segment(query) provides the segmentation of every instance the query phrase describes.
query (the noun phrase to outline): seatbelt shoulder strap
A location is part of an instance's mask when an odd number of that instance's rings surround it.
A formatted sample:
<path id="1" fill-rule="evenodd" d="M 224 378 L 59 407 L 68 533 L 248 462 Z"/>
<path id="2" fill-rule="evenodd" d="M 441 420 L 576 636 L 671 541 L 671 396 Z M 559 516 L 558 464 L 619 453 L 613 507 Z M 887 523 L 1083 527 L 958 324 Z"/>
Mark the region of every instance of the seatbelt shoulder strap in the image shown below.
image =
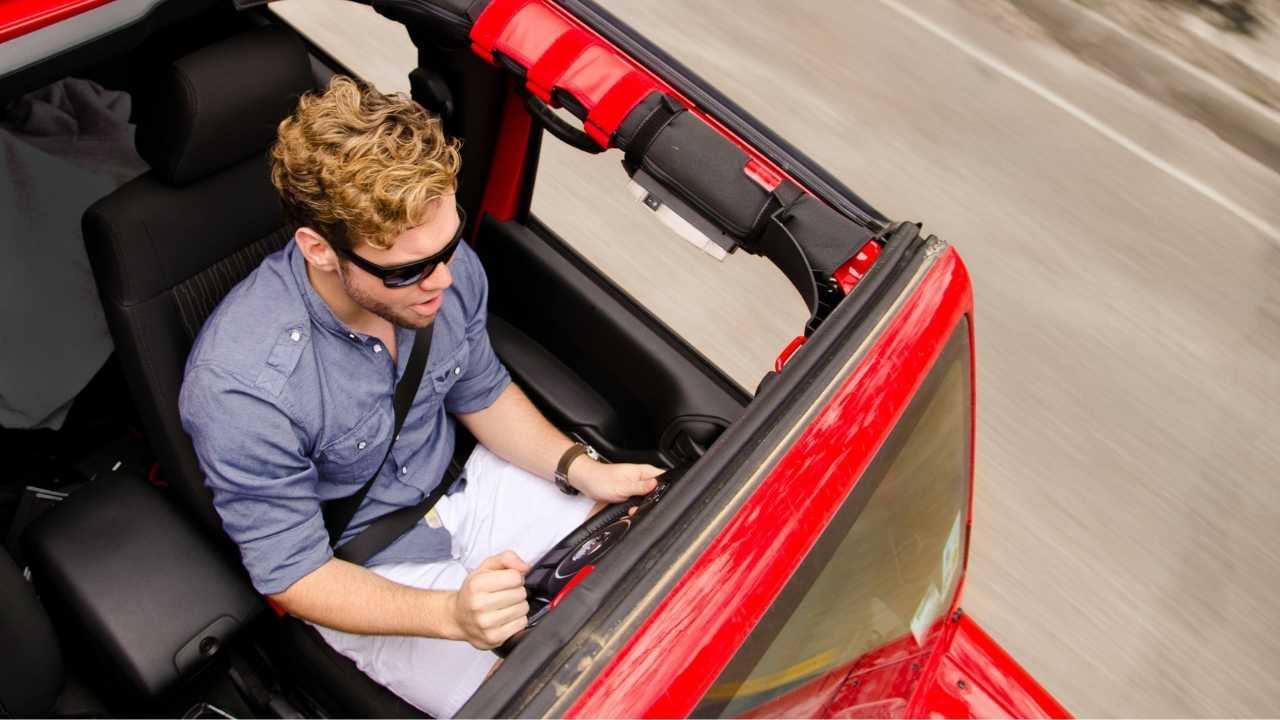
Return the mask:
<path id="1" fill-rule="evenodd" d="M 393 399 L 394 421 L 392 436 L 385 455 L 372 475 L 357 492 L 350 496 L 330 501 L 323 506 L 322 513 L 328 533 L 330 547 L 335 546 L 340 539 L 389 458 L 422 379 L 429 355 L 434 327 L 434 323 L 429 327 L 418 330 L 403 374 L 395 389 Z"/>

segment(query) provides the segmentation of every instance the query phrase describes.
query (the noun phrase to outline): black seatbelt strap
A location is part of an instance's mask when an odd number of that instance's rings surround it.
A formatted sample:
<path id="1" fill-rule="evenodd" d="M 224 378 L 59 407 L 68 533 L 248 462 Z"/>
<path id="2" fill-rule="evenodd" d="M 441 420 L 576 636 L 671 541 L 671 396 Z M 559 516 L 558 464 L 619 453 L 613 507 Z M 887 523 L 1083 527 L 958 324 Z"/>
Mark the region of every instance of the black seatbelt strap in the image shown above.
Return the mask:
<path id="1" fill-rule="evenodd" d="M 322 513 L 329 536 L 330 547 L 336 545 L 389 458 L 422 379 L 430 349 L 434 327 L 434 323 L 427 328 L 418 330 L 404 373 L 396 386 L 393 398 L 394 422 L 392 437 L 384 457 L 371 477 L 357 492 L 350 496 L 330 501 L 323 506 Z"/>
<path id="2" fill-rule="evenodd" d="M 339 559 L 362 565 L 401 536 L 423 518 L 455 482 L 461 474 L 467 460 L 477 441 L 459 424 L 455 441 L 455 452 L 440 482 L 420 504 L 399 509 L 378 518 L 352 539 L 335 549 L 334 553 Z"/>

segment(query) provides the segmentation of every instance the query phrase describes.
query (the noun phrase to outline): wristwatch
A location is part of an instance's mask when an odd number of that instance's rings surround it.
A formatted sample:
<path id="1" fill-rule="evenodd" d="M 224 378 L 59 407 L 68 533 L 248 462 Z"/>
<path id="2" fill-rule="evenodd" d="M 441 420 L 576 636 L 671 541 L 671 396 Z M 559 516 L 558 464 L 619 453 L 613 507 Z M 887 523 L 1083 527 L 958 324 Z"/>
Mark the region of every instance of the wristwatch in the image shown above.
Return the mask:
<path id="1" fill-rule="evenodd" d="M 578 495 L 579 491 L 568 483 L 568 473 L 571 463 L 581 455 L 585 455 L 593 460 L 600 460 L 599 454 L 590 446 L 581 442 L 577 442 L 566 450 L 559 460 L 555 471 L 554 480 L 557 487 L 564 493 L 570 495 Z"/>

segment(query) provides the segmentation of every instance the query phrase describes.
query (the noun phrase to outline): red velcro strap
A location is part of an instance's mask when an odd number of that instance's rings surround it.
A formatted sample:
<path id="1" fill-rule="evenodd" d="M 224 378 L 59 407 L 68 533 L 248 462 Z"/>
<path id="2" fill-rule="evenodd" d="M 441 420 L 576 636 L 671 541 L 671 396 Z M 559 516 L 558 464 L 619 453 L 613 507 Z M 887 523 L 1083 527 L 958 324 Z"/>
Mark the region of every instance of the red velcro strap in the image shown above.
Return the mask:
<path id="1" fill-rule="evenodd" d="M 657 89 L 656 84 L 649 78 L 638 72 L 634 71 L 622 77 L 602 98 L 597 105 L 589 111 L 584 127 L 589 136 L 603 147 L 608 148 L 613 134 L 621 124 L 629 112 L 651 92 Z"/>
<path id="2" fill-rule="evenodd" d="M 515 15 L 533 0 L 492 0 L 475 21 L 471 30 L 472 49 L 487 61 L 493 62 L 492 52 L 499 37 Z"/>
<path id="3" fill-rule="evenodd" d="M 574 28 L 559 36 L 548 50 L 527 71 L 527 86 L 533 93 L 545 102 L 550 100 L 551 92 L 556 82 L 585 49 L 593 43 L 593 37 L 584 31 Z"/>

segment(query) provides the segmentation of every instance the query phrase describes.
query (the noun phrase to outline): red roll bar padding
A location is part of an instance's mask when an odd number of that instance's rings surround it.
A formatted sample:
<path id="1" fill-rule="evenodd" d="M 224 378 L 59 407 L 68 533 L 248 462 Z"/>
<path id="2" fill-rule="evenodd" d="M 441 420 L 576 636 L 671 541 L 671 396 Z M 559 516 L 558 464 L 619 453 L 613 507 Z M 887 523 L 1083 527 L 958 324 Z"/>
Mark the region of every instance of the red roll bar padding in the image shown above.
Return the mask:
<path id="1" fill-rule="evenodd" d="M 519 207 L 527 170 L 527 149 L 532 128 L 532 119 L 519 95 L 508 90 L 504 106 L 501 127 L 492 165 L 481 202 L 481 210 L 472 231 L 471 244 L 475 245 L 484 215 L 491 215 L 495 220 L 504 221 L 513 219 Z"/>
<path id="2" fill-rule="evenodd" d="M 556 83 L 572 64 L 592 43 L 592 37 L 586 32 L 576 29 L 570 29 L 555 40 L 544 55 L 540 58 L 527 71 L 527 85 L 530 91 L 545 102 L 551 102 L 551 93 Z"/>
<path id="3" fill-rule="evenodd" d="M 658 89 L 654 83 L 636 71 L 632 71 L 619 79 L 600 99 L 598 103 L 589 111 L 584 128 L 587 133 L 603 147 L 608 147 L 613 134 L 631 111 L 647 96 Z"/>
<path id="4" fill-rule="evenodd" d="M 492 62 L 492 54 L 499 36 L 517 12 L 535 0 L 493 0 L 478 16 L 471 30 L 472 49 L 480 56 Z"/>
<path id="5" fill-rule="evenodd" d="M 492 63 L 498 53 L 525 69 L 525 83 L 530 92 L 545 102 L 552 102 L 556 89 L 570 94 L 586 112 L 584 127 L 589 136 L 603 148 L 609 148 L 611 137 L 628 113 L 651 92 L 662 88 L 651 76 L 641 71 L 599 37 L 575 25 L 541 0 L 493 0 L 477 19 L 471 30 L 472 50 Z"/>

